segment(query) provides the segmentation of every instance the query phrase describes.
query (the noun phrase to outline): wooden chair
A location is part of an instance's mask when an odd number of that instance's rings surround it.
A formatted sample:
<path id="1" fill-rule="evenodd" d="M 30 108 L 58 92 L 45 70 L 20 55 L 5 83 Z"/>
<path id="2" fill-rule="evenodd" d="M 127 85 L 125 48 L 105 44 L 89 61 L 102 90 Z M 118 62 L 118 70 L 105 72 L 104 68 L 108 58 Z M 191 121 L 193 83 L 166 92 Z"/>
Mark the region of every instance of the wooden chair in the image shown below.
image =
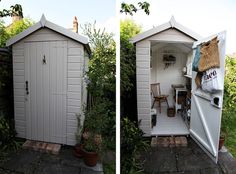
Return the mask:
<path id="1" fill-rule="evenodd" d="M 151 90 L 154 100 L 152 105 L 152 109 L 156 101 L 157 103 L 158 101 L 159 111 L 161 114 L 161 104 L 162 102 L 166 102 L 167 103 L 167 107 L 169 108 L 168 99 L 167 101 L 168 95 L 165 95 L 161 94 L 160 83 L 153 83 L 155 84 L 151 84 Z"/>

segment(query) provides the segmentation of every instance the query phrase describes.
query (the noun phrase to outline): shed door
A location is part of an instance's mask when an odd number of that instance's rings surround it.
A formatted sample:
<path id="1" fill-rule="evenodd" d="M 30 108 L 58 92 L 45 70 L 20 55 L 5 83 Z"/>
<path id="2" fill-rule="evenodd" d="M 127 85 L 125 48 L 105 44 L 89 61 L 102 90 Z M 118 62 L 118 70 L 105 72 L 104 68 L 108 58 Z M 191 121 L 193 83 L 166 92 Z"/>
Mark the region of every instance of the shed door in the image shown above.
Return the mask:
<path id="1" fill-rule="evenodd" d="M 218 148 L 220 132 L 221 120 L 222 109 L 223 99 L 223 90 L 213 94 L 208 93 L 200 89 L 196 89 L 195 81 L 196 73 L 195 71 L 192 71 L 192 95 L 191 112 L 190 131 L 190 135 L 217 164 L 218 156 Z M 225 54 L 225 44 L 226 34 L 227 33 L 223 32 L 206 39 L 204 39 L 195 43 L 194 44 L 193 49 L 197 45 L 202 43 L 208 41 L 216 36 L 218 36 L 219 43 L 218 44 L 219 49 L 220 65 L 220 70 L 221 74 L 220 75 L 222 79 L 222 89 L 224 86 L 224 76 Z"/>
<path id="2" fill-rule="evenodd" d="M 67 82 L 66 78 L 67 72 L 67 41 L 56 41 L 54 42 L 31 42 L 25 43 L 25 83 L 29 82 L 28 83 L 28 95 L 27 90 L 25 95 L 26 103 L 26 135 L 28 139 L 50 142 L 60 143 L 65 144 L 66 142 L 66 88 Z"/>

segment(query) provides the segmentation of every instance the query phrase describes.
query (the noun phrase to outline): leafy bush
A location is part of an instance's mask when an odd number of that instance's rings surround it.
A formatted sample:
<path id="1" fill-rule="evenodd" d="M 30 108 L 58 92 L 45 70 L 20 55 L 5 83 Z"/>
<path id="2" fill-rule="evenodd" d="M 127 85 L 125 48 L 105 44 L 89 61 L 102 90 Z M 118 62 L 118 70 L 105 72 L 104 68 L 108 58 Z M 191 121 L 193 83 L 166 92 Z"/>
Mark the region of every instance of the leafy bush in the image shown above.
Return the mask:
<path id="1" fill-rule="evenodd" d="M 14 128 L 13 123 L 9 120 L 5 118 L 3 117 L 5 116 L 0 116 L 0 143 L 1 141 L 0 147 L 1 147 L 0 149 L 7 150 L 14 150 L 18 149 L 18 144 L 15 140 L 14 137 L 15 139 L 16 132 Z"/>
<path id="2" fill-rule="evenodd" d="M 226 69 L 224 83 L 224 98 L 223 105 L 222 122 L 221 131 L 222 133 L 227 135 L 230 131 L 230 126 L 233 119 L 236 119 L 236 78 L 235 79 L 236 71 L 235 67 L 236 65 L 236 59 L 230 58 L 231 57 L 226 57 Z"/>
<path id="3" fill-rule="evenodd" d="M 23 31 L 34 24 L 34 23 L 31 19 L 27 18 L 24 18 L 24 19 L 14 22 L 14 23 L 7 27 L 4 26 L 4 22 L 2 21 L 0 21 L 0 32 L 1 30 L 0 34 L 1 38 L 0 36 L 0 47 L 4 47 L 6 43 L 7 40 Z"/>
<path id="4" fill-rule="evenodd" d="M 115 113 L 112 108 L 111 105 L 113 105 L 110 101 L 104 100 L 99 100 L 90 110 L 86 110 L 84 114 L 85 115 L 84 128 L 86 130 L 90 132 L 94 135 L 96 134 L 100 134 L 102 135 L 103 143 L 103 148 L 110 149 L 115 149 Z"/>
<path id="5" fill-rule="evenodd" d="M 91 48 L 92 54 L 89 61 L 89 70 L 87 73 L 88 79 L 89 77 L 88 89 L 90 101 L 89 100 L 87 111 L 85 111 L 85 118 L 84 127 L 97 133 L 101 133 L 103 141 L 103 146 L 104 144 L 106 148 L 115 150 L 115 76 L 116 68 L 115 64 L 116 50 L 116 45 L 112 33 L 107 33 L 105 30 L 97 29 L 95 24 L 85 24 L 83 29 L 83 33 L 89 37 Z"/>
<path id="6" fill-rule="evenodd" d="M 115 73 L 116 69 L 115 64 L 116 50 L 115 52 L 116 46 L 115 41 L 114 41 L 112 33 L 107 33 L 104 28 L 104 30 L 96 29 L 95 22 L 92 26 L 92 24 L 86 24 L 83 29 L 83 33 L 89 37 L 92 53 L 89 63 L 89 70 L 87 73 L 90 82 L 88 85 L 88 90 L 90 94 L 91 94 L 93 98 L 93 102 L 97 102 L 95 101 L 103 98 L 107 99 L 112 102 L 115 103 Z"/>
<path id="7" fill-rule="evenodd" d="M 129 116 L 129 120 L 137 121 L 137 111 L 136 80 L 136 63 L 135 48 L 133 44 L 128 40 L 132 38 L 132 37 L 141 32 L 141 26 L 138 25 L 132 20 L 127 19 L 123 21 L 120 21 L 120 52 L 121 74 L 121 106 L 121 116 L 125 115 Z"/>
<path id="8" fill-rule="evenodd" d="M 141 153 L 147 149 L 148 145 L 146 141 L 144 141 L 143 137 L 143 133 L 141 129 L 137 127 L 135 123 L 131 121 L 127 118 L 123 118 L 121 122 L 121 173 L 123 174 L 136 173 L 142 172 L 142 163 L 139 158 L 140 153 Z"/>

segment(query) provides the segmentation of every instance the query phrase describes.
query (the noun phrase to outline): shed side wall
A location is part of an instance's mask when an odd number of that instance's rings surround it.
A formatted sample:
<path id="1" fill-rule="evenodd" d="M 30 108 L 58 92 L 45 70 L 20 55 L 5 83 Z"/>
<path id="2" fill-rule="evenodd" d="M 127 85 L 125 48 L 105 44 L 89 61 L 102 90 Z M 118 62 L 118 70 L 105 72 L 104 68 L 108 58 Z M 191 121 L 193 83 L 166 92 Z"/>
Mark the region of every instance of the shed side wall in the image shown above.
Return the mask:
<path id="1" fill-rule="evenodd" d="M 76 140 L 75 135 L 77 131 L 77 120 L 76 113 L 81 114 L 82 112 L 82 99 L 81 101 L 82 93 L 82 75 L 84 60 L 84 46 L 74 41 L 70 40 L 68 42 L 68 79 L 67 100 L 67 143 L 68 145 L 72 145 L 76 144 Z"/>
<path id="2" fill-rule="evenodd" d="M 25 107 L 25 80 L 24 76 L 25 72 L 24 67 L 24 46 L 23 42 L 19 42 L 15 44 L 14 44 L 12 49 L 13 57 L 13 79 L 14 99 L 14 107 L 15 123 L 15 127 L 17 134 L 16 136 L 19 137 L 26 138 L 26 126 Z"/>
<path id="3" fill-rule="evenodd" d="M 142 129 L 145 134 L 145 136 L 149 136 L 151 132 L 151 121 L 150 110 L 151 106 L 150 91 L 150 42 L 146 40 L 139 42 L 136 45 L 136 66 L 137 90 L 137 94 L 138 114 L 138 120 L 141 120 L 140 128 Z"/>

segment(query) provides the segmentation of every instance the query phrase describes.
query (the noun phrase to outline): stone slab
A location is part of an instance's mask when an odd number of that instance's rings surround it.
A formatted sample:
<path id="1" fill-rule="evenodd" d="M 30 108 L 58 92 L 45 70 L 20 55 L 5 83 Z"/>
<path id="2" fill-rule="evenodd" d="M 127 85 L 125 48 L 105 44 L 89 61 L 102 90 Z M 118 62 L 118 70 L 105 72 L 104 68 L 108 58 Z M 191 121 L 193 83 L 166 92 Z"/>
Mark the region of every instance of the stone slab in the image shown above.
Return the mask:
<path id="1" fill-rule="evenodd" d="M 179 173 L 190 174 L 222 174 L 222 171 L 219 165 L 215 164 L 202 150 L 191 138 L 187 139 L 187 146 L 163 147 L 159 146 L 157 147 L 153 147 L 141 157 L 144 159 L 144 173 L 160 173 L 162 174 L 167 173 L 171 173 L 175 174 Z M 186 146 L 186 141 L 181 138 L 177 138 L 179 145 L 182 143 Z M 172 141 L 169 136 L 169 145 L 171 141 Z M 231 164 L 236 167 L 236 165 Z"/>
<path id="2" fill-rule="evenodd" d="M 73 154 L 73 147 L 67 146 L 63 146 L 61 149 L 60 153 L 58 155 L 54 155 L 47 153 L 40 153 L 39 151 L 25 150 L 24 149 L 20 150 L 16 153 L 13 153 L 10 157 L 9 155 L 9 160 L 3 163 L 0 168 L 0 173 L 7 174 L 15 174 L 13 173 L 22 174 L 33 174 L 31 173 L 38 174 L 50 174 L 48 173 L 57 174 L 103 174 L 103 165 L 99 161 L 97 165 L 93 167 L 89 167 L 85 165 L 82 159 L 80 159 L 76 158 Z M 43 142 L 42 144 L 38 144 L 39 148 L 40 147 L 44 146 Z"/>
<path id="3" fill-rule="evenodd" d="M 7 162 L 6 161 L 2 167 L 2 168 L 7 170 L 20 172 L 23 173 L 32 173 L 33 169 L 34 171 L 34 167 L 38 162 L 38 161 L 40 158 L 41 153 L 29 150 L 21 150 L 20 152 L 13 155 L 10 158 Z"/>

